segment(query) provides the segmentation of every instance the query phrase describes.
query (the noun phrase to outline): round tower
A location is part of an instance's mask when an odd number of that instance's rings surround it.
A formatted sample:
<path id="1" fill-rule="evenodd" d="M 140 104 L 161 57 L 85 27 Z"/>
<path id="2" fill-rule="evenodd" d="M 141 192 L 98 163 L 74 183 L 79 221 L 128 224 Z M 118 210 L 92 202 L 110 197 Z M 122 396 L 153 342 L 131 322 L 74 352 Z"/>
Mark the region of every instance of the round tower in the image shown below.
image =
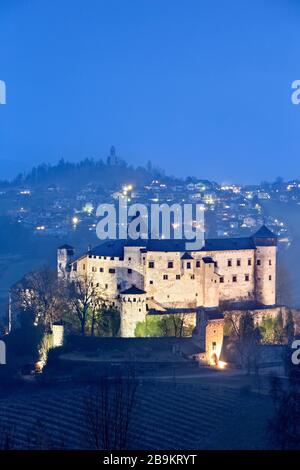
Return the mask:
<path id="1" fill-rule="evenodd" d="M 138 322 L 144 322 L 146 318 L 147 311 L 146 304 L 146 292 L 134 286 L 133 286 L 128 289 L 121 292 L 120 295 L 121 306 L 120 317 L 121 322 L 120 327 L 120 337 L 135 337 L 135 332 L 136 326 Z"/>
<path id="2" fill-rule="evenodd" d="M 57 274 L 59 279 L 63 279 L 67 277 L 68 271 L 68 264 L 73 256 L 74 256 L 74 248 L 71 246 L 66 244 L 61 246 L 57 249 Z"/>
<path id="3" fill-rule="evenodd" d="M 263 305 L 276 305 L 276 263 L 277 241 L 277 236 L 265 226 L 262 226 L 252 237 L 255 247 L 255 284 L 256 300 Z"/>

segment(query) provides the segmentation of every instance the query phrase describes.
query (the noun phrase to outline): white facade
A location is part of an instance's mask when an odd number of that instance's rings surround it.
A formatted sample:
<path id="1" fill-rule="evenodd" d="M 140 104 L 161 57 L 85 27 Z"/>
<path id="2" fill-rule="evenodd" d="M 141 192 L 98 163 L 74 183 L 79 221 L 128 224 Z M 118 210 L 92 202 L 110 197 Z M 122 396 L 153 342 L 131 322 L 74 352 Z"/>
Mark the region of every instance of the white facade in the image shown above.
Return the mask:
<path id="1" fill-rule="evenodd" d="M 106 245 L 100 246 L 80 257 L 65 263 L 65 271 L 69 265 L 69 277 L 89 276 L 104 296 L 124 310 L 124 292 L 133 286 L 145 292 L 132 297 L 133 308 L 130 303 L 130 318 L 134 318 L 134 310 L 142 299 L 143 306 L 142 311 L 136 310 L 136 317 L 140 320 L 148 308 L 164 309 L 207 308 L 215 308 L 224 303 L 237 302 L 256 302 L 263 305 L 273 306 L 276 302 L 276 237 L 264 226 L 254 236 L 247 239 L 208 240 L 203 250 L 193 252 L 162 250 L 167 243 L 156 249 L 145 243 L 145 246 L 124 246 L 122 250 L 115 250 L 114 242 L 110 242 L 110 249 Z M 59 274 L 63 270 L 62 261 L 68 257 L 60 251 Z M 122 331 L 122 314 L 121 316 L 121 333 Z"/>

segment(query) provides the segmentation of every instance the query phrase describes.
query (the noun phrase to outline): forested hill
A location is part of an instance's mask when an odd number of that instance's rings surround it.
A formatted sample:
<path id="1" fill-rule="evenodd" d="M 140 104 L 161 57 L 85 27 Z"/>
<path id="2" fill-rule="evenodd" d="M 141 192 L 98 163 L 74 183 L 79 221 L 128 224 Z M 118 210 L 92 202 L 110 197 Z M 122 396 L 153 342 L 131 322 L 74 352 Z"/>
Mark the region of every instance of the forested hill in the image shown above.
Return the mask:
<path id="1" fill-rule="evenodd" d="M 90 183 L 99 185 L 105 189 L 109 190 L 129 182 L 137 186 L 142 186 L 150 182 L 155 178 L 159 180 L 163 175 L 166 180 L 163 170 L 152 168 L 151 162 L 145 167 L 135 167 L 128 165 L 125 161 L 121 160 L 116 164 L 111 164 L 102 160 L 86 159 L 78 163 L 72 163 L 62 159 L 56 164 L 42 164 L 35 167 L 27 174 L 19 174 L 15 179 L 10 182 L 4 181 L 0 183 L 1 187 L 27 185 L 33 187 L 56 185 L 77 189 Z"/>

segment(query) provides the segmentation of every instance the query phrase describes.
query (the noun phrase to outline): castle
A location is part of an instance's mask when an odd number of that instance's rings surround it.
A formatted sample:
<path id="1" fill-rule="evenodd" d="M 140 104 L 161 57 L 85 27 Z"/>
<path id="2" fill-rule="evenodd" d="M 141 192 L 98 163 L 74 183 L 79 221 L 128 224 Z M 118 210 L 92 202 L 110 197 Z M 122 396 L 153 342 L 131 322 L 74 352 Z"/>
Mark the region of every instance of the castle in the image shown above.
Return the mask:
<path id="1" fill-rule="evenodd" d="M 186 251 L 184 240 L 123 240 L 107 241 L 79 256 L 75 256 L 74 248 L 68 245 L 61 246 L 58 250 L 57 270 L 60 278 L 73 279 L 78 276 L 89 277 L 93 284 L 106 299 L 120 310 L 121 323 L 120 337 L 134 337 L 137 324 L 145 321 L 148 315 L 169 315 L 180 314 L 197 332 L 204 359 L 209 361 L 214 357 L 217 361 L 222 349 L 224 315 L 226 311 L 239 312 L 243 309 L 250 309 L 260 318 L 277 314 L 276 297 L 276 263 L 277 237 L 266 226 L 262 226 L 256 233 L 246 238 L 206 239 L 204 247 L 197 251 Z"/>

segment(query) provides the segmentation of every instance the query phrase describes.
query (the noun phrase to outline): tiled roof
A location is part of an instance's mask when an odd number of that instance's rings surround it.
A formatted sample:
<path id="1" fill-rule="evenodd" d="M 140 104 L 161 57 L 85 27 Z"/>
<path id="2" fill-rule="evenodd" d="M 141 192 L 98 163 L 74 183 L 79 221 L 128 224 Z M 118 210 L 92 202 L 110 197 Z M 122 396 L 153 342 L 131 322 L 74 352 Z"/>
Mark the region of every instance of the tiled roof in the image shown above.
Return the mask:
<path id="1" fill-rule="evenodd" d="M 194 258 L 189 254 L 189 253 L 185 252 L 181 257 L 182 260 L 190 260 Z"/>
<path id="2" fill-rule="evenodd" d="M 135 294 L 136 295 L 143 294 L 147 293 L 144 290 L 140 289 L 139 288 L 135 286 L 131 286 L 131 287 L 121 292 L 122 295 L 131 295 Z"/>
<path id="3" fill-rule="evenodd" d="M 124 239 L 126 240 L 111 240 L 103 242 L 89 251 L 88 254 L 96 256 L 107 256 L 124 257 L 124 246 L 140 247 L 143 253 L 147 251 L 162 252 L 180 252 L 184 253 L 182 259 L 188 259 L 189 255 L 186 249 L 186 244 L 188 240 L 182 239 L 178 240 L 174 239 L 154 240 L 151 239 L 147 240 L 137 239 L 139 240 Z M 272 239 L 270 243 L 278 238 L 266 226 L 262 226 L 252 237 L 230 238 L 222 238 L 206 239 L 203 247 L 199 250 L 194 250 L 203 252 L 218 251 L 247 250 L 254 249 L 259 243 L 258 239 L 265 240 L 265 244 L 269 243 L 268 240 Z M 73 247 L 69 247 L 69 245 L 62 245 L 68 249 L 73 249 Z"/>
<path id="4" fill-rule="evenodd" d="M 253 235 L 253 238 L 277 238 L 277 235 L 275 234 L 269 229 L 264 225 Z"/>

